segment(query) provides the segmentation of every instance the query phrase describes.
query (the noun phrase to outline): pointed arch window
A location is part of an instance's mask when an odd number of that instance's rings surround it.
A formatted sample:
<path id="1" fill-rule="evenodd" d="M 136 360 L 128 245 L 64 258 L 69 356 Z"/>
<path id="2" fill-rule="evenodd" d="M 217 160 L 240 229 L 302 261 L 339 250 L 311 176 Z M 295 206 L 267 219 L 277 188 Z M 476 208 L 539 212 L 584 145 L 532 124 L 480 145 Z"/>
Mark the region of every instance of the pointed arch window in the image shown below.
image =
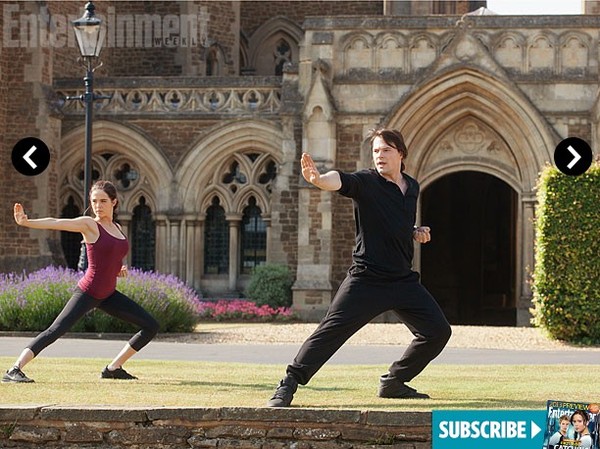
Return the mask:
<path id="1" fill-rule="evenodd" d="M 206 56 L 206 76 L 220 76 L 222 71 L 222 59 L 218 45 L 212 45 L 208 50 Z"/>
<path id="2" fill-rule="evenodd" d="M 73 269 L 77 269 L 80 254 L 82 237 L 81 234 L 72 232 L 61 231 L 61 244 L 67 267 Z M 66 206 L 61 210 L 61 218 L 74 218 L 81 215 L 81 211 L 75 203 L 73 196 L 69 196 Z"/>
<path id="3" fill-rule="evenodd" d="M 229 227 L 225 217 L 225 212 L 223 208 L 220 204 L 219 198 L 215 196 L 212 200 L 211 206 L 207 210 L 205 223 L 204 268 L 205 274 L 227 274 L 229 269 Z"/>
<path id="4" fill-rule="evenodd" d="M 275 67 L 275 76 L 283 76 L 283 71 L 284 65 L 292 60 L 291 47 L 289 43 L 285 39 L 281 39 L 277 42 L 274 53 Z"/>
<path id="5" fill-rule="evenodd" d="M 132 254 L 132 266 L 147 271 L 153 271 L 155 268 L 155 222 L 152 216 L 152 212 L 150 208 L 146 203 L 146 199 L 142 196 L 139 201 L 138 205 L 134 207 L 131 224 L 132 234 L 131 250 Z"/>
<path id="6" fill-rule="evenodd" d="M 266 224 L 262 217 L 261 209 L 257 206 L 255 197 L 250 197 L 247 207 L 244 208 L 243 213 L 241 232 L 241 274 L 251 274 L 252 269 L 256 266 L 266 263 L 266 243 L 267 239 Z"/>

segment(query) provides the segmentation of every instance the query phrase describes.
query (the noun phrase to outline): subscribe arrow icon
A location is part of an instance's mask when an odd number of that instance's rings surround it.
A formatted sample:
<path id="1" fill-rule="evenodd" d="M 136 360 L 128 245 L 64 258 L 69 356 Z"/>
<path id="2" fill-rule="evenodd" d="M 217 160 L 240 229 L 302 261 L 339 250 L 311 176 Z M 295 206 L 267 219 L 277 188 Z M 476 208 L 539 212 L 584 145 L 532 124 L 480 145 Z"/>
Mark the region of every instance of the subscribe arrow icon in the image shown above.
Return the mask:
<path id="1" fill-rule="evenodd" d="M 573 159 L 567 166 L 568 169 L 572 169 L 575 165 L 582 157 L 570 144 L 567 148 L 568 150 L 574 157 Z"/>
<path id="2" fill-rule="evenodd" d="M 30 156 L 38 149 L 35 145 L 29 149 L 23 157 L 23 158 L 27 164 L 31 166 L 32 170 L 37 168 L 37 164 L 31 160 Z"/>
<path id="3" fill-rule="evenodd" d="M 530 421 L 531 425 L 531 437 L 529 438 L 534 438 L 541 430 L 541 429 L 534 421 Z"/>

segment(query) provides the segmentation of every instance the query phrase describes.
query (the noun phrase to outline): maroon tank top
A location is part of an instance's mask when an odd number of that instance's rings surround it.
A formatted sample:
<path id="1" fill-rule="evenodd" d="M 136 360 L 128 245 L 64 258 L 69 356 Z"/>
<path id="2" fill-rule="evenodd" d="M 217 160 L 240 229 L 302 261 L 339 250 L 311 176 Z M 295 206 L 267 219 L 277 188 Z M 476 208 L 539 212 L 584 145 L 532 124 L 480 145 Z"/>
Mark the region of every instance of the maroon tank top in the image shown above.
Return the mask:
<path id="1" fill-rule="evenodd" d="M 92 243 L 86 243 L 86 248 L 88 263 L 88 267 L 82 279 L 78 282 L 78 286 L 82 291 L 96 299 L 105 299 L 111 295 L 116 289 L 117 276 L 121 269 L 123 260 L 129 249 L 129 245 L 127 239 L 120 239 L 113 236 L 104 229 L 98 222 L 99 236 L 96 242 Z"/>

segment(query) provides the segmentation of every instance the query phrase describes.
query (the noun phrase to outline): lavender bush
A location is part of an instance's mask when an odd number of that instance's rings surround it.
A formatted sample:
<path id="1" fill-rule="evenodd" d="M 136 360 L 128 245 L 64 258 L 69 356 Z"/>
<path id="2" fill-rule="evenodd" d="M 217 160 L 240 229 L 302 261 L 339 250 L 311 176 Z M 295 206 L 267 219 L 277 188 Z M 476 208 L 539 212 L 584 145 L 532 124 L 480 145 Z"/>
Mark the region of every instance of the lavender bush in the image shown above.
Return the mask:
<path id="1" fill-rule="evenodd" d="M 0 274 L 0 330 L 35 331 L 42 330 L 49 326 L 74 292 L 81 273 L 58 267 L 48 267 L 29 274 Z M 200 300 L 193 290 L 186 286 L 174 276 L 142 271 L 130 268 L 128 277 L 118 279 L 117 289 L 141 305 L 160 322 L 160 332 L 192 332 L 200 316 Z M 71 331 L 110 332 L 130 332 L 137 329 L 133 326 L 99 311 L 93 311 L 77 324 Z"/>
<path id="2" fill-rule="evenodd" d="M 0 274 L 0 330 L 14 330 L 18 331 L 35 330 L 43 330 L 53 321 L 73 293 L 80 275 L 73 271 L 68 269 L 52 267 L 48 267 L 29 274 Z M 81 330 L 82 323 L 76 327 Z"/>

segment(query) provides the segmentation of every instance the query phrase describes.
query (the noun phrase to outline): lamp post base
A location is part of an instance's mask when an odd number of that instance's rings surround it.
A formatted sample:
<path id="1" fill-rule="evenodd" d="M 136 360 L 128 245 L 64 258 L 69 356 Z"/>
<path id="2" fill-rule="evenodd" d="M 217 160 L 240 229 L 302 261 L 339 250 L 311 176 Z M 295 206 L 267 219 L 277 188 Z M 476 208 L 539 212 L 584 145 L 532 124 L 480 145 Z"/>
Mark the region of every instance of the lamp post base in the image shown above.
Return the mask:
<path id="1" fill-rule="evenodd" d="M 85 242 L 82 242 L 81 245 L 80 254 L 78 263 L 77 267 L 79 271 L 86 271 L 88 266 L 87 253 L 86 246 Z"/>

